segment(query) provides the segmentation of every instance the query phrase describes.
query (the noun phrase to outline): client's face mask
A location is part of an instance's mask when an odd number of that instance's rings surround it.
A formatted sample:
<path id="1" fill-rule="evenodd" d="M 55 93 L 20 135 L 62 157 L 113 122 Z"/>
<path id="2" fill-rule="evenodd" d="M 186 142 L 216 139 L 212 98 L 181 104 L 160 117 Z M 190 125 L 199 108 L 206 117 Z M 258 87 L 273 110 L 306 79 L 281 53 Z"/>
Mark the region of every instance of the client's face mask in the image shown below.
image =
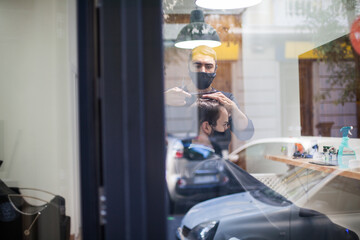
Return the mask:
<path id="1" fill-rule="evenodd" d="M 225 131 L 223 132 L 216 131 L 213 127 L 212 132 L 210 135 L 210 137 L 216 137 L 214 138 L 219 137 L 224 137 L 226 135 Z"/>
<path id="2" fill-rule="evenodd" d="M 205 89 L 209 87 L 213 81 L 216 75 L 216 72 L 212 73 L 199 72 L 195 72 L 189 71 L 189 74 L 193 82 L 198 89 Z"/>

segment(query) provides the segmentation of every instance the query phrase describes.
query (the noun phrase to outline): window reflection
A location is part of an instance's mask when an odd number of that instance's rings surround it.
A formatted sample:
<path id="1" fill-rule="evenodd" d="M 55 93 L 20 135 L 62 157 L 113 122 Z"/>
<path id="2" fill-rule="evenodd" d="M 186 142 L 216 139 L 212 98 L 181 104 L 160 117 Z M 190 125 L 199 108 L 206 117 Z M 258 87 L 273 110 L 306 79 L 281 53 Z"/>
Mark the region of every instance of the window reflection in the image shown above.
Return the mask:
<path id="1" fill-rule="evenodd" d="M 176 88 L 190 94 L 183 96 L 183 105 L 172 106 L 166 105 L 166 119 L 168 138 L 178 142 L 178 146 L 185 148 L 199 137 L 199 111 L 191 107 L 200 98 L 205 97 L 211 91 L 231 93 L 227 97 L 235 103 L 255 130 L 240 121 L 235 121 L 236 115 L 232 108 L 226 108 L 229 115 L 230 128 L 223 137 L 206 146 L 212 148 L 227 175 L 227 191 L 216 190 L 207 202 L 208 196 L 192 202 L 185 198 L 177 201 L 189 205 L 176 213 L 184 216 L 179 234 L 190 239 L 203 235 L 213 240 L 229 234 L 232 224 L 230 220 L 224 224 L 228 212 L 233 211 L 237 223 L 241 222 L 248 227 L 230 237 L 241 239 L 244 232 L 256 239 L 261 238 L 258 229 L 274 234 L 270 239 L 276 238 L 281 234 L 290 238 L 328 239 L 330 235 L 340 239 L 357 239 L 360 234 L 358 215 L 360 192 L 356 190 L 360 179 L 360 173 L 355 166 L 360 166 L 359 116 L 359 59 L 356 42 L 349 36 L 356 36 L 351 31 L 359 16 L 360 5 L 357 1 L 328 0 L 324 1 L 267 1 L 251 8 L 232 10 L 203 9 L 206 23 L 211 25 L 219 35 L 222 45 L 213 49 L 216 53 L 216 71 L 212 70 L 206 58 L 193 59 L 192 50 L 176 49 L 173 44 L 180 29 L 189 22 L 189 14 L 195 7 L 191 2 L 164 0 L 164 48 L 166 70 L 165 87 L 166 91 Z M 353 126 L 352 134 L 346 141 L 353 152 L 346 155 L 352 167 L 341 168 L 337 165 L 338 151 L 344 140 L 339 130 L 346 126 Z M 318 232 L 312 235 L 302 232 L 313 228 L 307 223 L 311 218 Z M 181 173 L 179 163 L 167 159 L 167 169 L 176 168 Z M 204 84 L 215 71 L 216 76 L 209 86 Z M 168 186 L 175 186 L 176 180 L 168 180 Z M 278 226 L 287 226 L 293 233 L 287 232 Z M 165 100 L 176 99 L 165 92 Z M 181 177 L 175 178 L 182 184 L 186 182 Z M 253 214 L 240 214 L 250 209 Z M 199 166 L 209 158 L 198 161 Z M 177 203 L 170 197 L 174 208 Z M 210 221 L 205 222 L 200 219 L 205 217 Z M 274 203 L 280 208 L 274 211 Z M 287 216 L 285 221 L 279 216 Z"/>

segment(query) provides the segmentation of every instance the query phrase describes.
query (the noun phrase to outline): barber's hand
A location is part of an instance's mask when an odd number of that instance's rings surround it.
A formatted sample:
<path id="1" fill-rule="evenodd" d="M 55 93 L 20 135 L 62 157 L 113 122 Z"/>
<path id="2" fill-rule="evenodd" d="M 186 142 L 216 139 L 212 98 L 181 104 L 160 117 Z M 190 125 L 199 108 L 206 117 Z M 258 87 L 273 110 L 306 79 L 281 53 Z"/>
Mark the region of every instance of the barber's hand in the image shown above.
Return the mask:
<path id="1" fill-rule="evenodd" d="M 234 108 L 238 109 L 235 103 L 227 97 L 221 92 L 214 92 L 216 93 L 206 94 L 202 95 L 202 98 L 208 98 L 216 100 L 222 104 L 225 107 L 229 114 L 231 114 Z"/>
<path id="2" fill-rule="evenodd" d="M 174 106 L 184 106 L 186 103 L 186 98 L 190 98 L 192 96 L 189 93 L 178 87 L 175 87 L 170 89 L 165 92 L 165 102 L 167 105 Z"/>
<path id="3" fill-rule="evenodd" d="M 245 129 L 248 125 L 248 121 L 249 121 L 246 115 L 237 107 L 236 103 L 231 100 L 224 95 L 224 94 L 220 92 L 216 92 L 211 94 L 206 94 L 201 97 L 206 98 L 214 99 L 218 101 L 227 109 L 228 113 L 232 116 L 233 120 L 233 125 L 235 129 L 241 130 Z"/>

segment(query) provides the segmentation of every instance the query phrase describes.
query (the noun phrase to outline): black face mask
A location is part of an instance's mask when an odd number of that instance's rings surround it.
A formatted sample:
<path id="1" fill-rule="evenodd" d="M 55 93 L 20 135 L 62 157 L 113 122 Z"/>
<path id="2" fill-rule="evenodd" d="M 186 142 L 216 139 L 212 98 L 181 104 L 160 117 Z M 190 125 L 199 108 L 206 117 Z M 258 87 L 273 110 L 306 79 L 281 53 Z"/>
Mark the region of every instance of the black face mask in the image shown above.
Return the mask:
<path id="1" fill-rule="evenodd" d="M 200 89 L 205 89 L 209 87 L 213 81 L 216 75 L 216 72 L 212 73 L 199 72 L 195 72 L 189 71 L 189 74 L 193 82 L 199 90 Z"/>
<path id="2" fill-rule="evenodd" d="M 226 133 L 230 130 L 228 129 L 223 132 L 216 131 L 213 127 L 212 130 L 212 131 L 210 135 L 209 136 L 210 140 L 215 142 L 221 140 L 219 141 L 227 140 L 225 141 L 230 141 L 231 139 L 231 135 L 232 134 Z"/>
<path id="3" fill-rule="evenodd" d="M 227 131 L 221 132 L 217 131 L 213 129 L 212 130 L 212 134 L 211 132 L 210 137 L 214 138 L 219 137 L 224 137 L 226 133 L 225 132 Z"/>

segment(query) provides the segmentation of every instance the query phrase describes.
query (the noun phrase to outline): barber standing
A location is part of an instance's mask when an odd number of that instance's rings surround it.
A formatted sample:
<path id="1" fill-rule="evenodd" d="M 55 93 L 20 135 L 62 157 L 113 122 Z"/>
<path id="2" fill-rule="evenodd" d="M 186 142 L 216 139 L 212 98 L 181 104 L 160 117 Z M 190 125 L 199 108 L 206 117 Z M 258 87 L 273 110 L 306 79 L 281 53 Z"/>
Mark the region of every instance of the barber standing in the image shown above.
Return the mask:
<path id="1" fill-rule="evenodd" d="M 252 122 L 240 109 L 234 97 L 231 93 L 216 90 L 211 85 L 216 76 L 217 64 L 217 58 L 216 53 L 212 48 L 205 46 L 198 46 L 191 51 L 188 66 L 190 78 L 192 79 L 192 83 L 185 87 L 184 88 L 176 87 L 170 89 L 165 92 L 165 103 L 169 106 L 184 106 L 191 105 L 196 99 L 197 94 L 203 98 L 209 98 L 217 100 L 225 107 L 229 114 L 230 129 L 226 131 L 222 136 L 212 136 L 215 138 L 219 138 L 217 140 L 223 149 L 227 149 L 231 139 L 230 130 L 241 140 L 248 140 L 253 136 L 254 130 Z M 189 94 L 191 93 L 198 93 L 196 94 Z"/>

